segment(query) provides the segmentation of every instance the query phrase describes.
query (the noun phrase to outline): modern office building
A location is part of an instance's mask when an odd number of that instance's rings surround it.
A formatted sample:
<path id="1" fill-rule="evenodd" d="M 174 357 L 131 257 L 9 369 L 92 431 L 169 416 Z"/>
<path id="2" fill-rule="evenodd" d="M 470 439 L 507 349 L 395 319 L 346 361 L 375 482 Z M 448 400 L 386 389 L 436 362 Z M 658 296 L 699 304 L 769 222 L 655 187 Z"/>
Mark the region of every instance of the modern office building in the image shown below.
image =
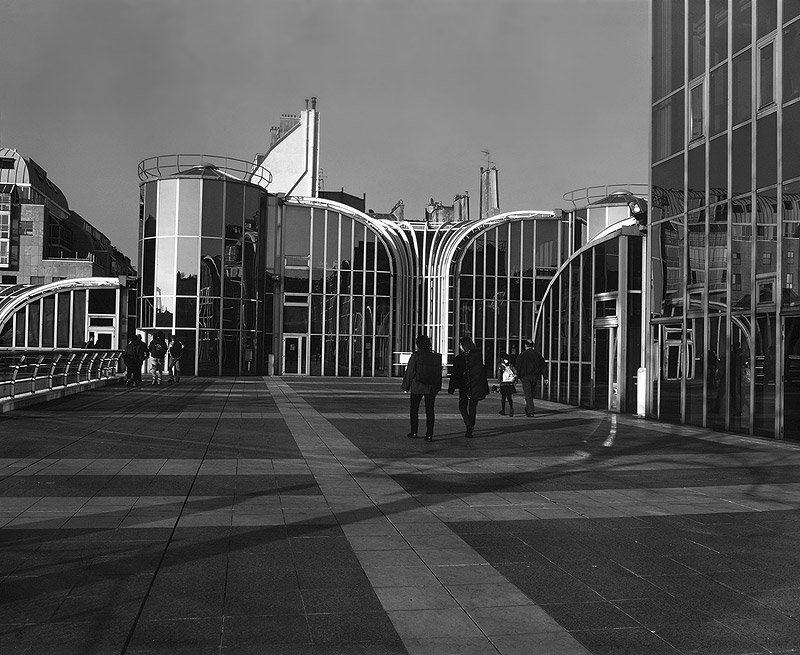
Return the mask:
<path id="1" fill-rule="evenodd" d="M 800 0 L 652 0 L 652 78 L 651 207 L 648 234 L 650 301 L 647 339 L 648 413 L 659 419 L 764 436 L 800 439 L 800 160 Z"/>
<path id="2" fill-rule="evenodd" d="M 81 348 L 91 336 L 102 347 L 112 349 L 125 345 L 130 320 L 135 321 L 134 304 L 128 290 L 135 276 L 130 260 L 116 249 L 107 237 L 70 208 L 64 193 L 52 181 L 42 166 L 9 148 L 0 148 L 0 347 L 29 348 Z"/>

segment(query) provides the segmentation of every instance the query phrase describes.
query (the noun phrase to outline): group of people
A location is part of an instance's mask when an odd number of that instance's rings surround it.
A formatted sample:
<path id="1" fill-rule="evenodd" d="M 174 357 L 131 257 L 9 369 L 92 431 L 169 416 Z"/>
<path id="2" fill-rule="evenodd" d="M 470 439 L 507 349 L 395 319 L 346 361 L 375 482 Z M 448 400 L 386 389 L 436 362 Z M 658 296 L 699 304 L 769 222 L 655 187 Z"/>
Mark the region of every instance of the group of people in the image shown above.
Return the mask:
<path id="1" fill-rule="evenodd" d="M 161 385 L 165 359 L 167 360 L 168 383 L 180 383 L 181 371 L 181 358 L 183 354 L 183 344 L 175 334 L 171 334 L 168 343 L 163 331 L 157 331 L 148 345 L 145 343 L 140 334 L 136 334 L 129 340 L 123 356 L 126 366 L 126 385 L 133 387 L 142 385 L 142 365 L 149 360 L 153 386 Z"/>
<path id="2" fill-rule="evenodd" d="M 433 351 L 430 338 L 421 334 L 416 340 L 417 350 L 410 356 L 401 387 L 403 391 L 410 394 L 410 431 L 407 436 L 413 439 L 419 438 L 419 408 L 424 398 L 426 414 L 426 441 L 432 441 L 434 436 L 436 395 L 442 388 L 442 355 Z M 453 361 L 448 389 L 448 394 L 459 394 L 459 410 L 464 422 L 466 438 L 472 438 L 475 427 L 478 403 L 490 394 L 488 378 L 482 356 L 471 338 L 464 336 L 459 339 L 459 352 Z M 534 394 L 540 378 L 547 384 L 547 364 L 532 340 L 525 340 L 525 351 L 518 355 L 513 366 L 507 353 L 501 355 L 497 372 L 498 386 L 494 387 L 500 393 L 501 405 L 500 414 L 505 415 L 507 404 L 509 416 L 514 416 L 513 394 L 517 393 L 516 382 L 521 382 L 525 399 L 525 417 L 535 417 Z"/>

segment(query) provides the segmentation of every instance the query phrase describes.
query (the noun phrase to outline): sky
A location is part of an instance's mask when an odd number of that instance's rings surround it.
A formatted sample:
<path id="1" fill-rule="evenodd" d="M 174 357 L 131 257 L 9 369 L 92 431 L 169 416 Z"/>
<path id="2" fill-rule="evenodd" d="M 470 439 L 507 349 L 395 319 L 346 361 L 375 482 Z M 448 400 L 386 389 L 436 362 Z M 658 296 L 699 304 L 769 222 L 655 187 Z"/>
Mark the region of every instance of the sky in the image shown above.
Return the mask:
<path id="1" fill-rule="evenodd" d="M 181 153 L 204 153 L 248 160 L 267 149 L 270 129 L 282 114 L 298 114 L 315 95 L 320 117 L 320 156 L 325 188 L 367 197 L 367 208 L 386 213 L 402 198 L 407 219 L 421 218 L 430 197 L 449 205 L 456 194 L 470 193 L 472 217 L 478 215 L 480 170 L 489 161 L 498 168 L 501 211 L 568 207 L 564 193 L 589 186 L 647 182 L 650 69 L 647 0 L 0 0 L 0 146 L 14 148 L 39 163 L 64 193 L 71 208 L 106 234 L 121 251 L 136 260 L 138 228 L 138 162 L 151 156 Z"/>

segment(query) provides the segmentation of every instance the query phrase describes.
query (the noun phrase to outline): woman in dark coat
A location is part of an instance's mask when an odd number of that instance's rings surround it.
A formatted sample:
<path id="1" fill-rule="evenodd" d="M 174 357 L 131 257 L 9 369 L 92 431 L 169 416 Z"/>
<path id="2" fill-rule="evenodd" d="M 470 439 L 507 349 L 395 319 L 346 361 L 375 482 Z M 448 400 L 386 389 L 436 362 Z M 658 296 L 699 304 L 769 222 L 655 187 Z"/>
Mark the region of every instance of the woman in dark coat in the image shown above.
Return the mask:
<path id="1" fill-rule="evenodd" d="M 410 411 L 410 425 L 411 431 L 406 435 L 410 438 L 418 438 L 418 429 L 419 409 L 422 399 L 425 398 L 426 420 L 426 441 L 433 441 L 435 414 L 434 410 L 436 395 L 441 389 L 442 383 L 442 359 L 441 354 L 433 352 L 430 338 L 426 335 L 422 334 L 416 338 L 417 351 L 412 354 L 409 360 L 401 387 L 404 392 L 410 392 L 411 396 Z"/>
<path id="2" fill-rule="evenodd" d="M 466 427 L 465 437 L 471 438 L 474 430 L 478 402 L 489 394 L 489 387 L 484 364 L 481 355 L 469 337 L 461 337 L 459 341 L 460 353 L 454 358 L 448 390 L 448 394 L 453 394 L 457 388 L 459 392 L 459 409 Z"/>

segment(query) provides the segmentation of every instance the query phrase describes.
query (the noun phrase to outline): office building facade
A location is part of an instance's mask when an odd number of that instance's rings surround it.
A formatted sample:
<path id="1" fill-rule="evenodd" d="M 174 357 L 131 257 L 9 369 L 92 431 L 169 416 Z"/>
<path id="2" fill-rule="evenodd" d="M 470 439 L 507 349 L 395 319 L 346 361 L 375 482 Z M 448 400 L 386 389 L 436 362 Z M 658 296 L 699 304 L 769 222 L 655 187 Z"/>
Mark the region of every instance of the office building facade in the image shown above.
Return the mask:
<path id="1" fill-rule="evenodd" d="M 800 438 L 800 292 L 800 65 L 800 1 L 794 0 L 652 0 L 652 74 L 651 207 L 648 235 L 650 300 L 647 342 L 648 413 L 659 419 L 763 436 Z"/>

